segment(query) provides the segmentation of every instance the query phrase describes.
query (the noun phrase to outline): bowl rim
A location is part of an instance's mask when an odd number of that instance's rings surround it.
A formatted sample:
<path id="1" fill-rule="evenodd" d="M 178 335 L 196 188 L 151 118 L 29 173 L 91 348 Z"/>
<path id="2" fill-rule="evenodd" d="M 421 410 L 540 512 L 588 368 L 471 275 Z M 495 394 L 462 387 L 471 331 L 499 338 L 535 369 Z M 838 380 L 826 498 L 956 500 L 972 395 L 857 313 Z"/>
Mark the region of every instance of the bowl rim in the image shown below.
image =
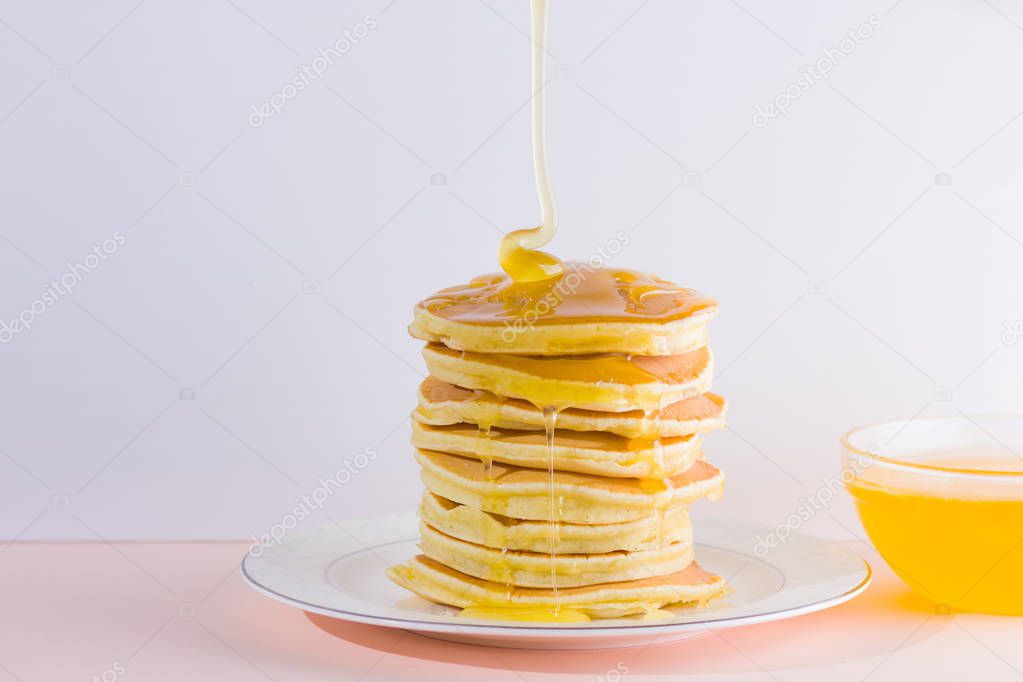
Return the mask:
<path id="1" fill-rule="evenodd" d="M 937 416 L 887 420 L 860 425 L 849 430 L 840 437 L 840 443 L 845 451 L 864 457 L 868 457 L 876 462 L 903 467 L 923 473 L 935 473 L 1004 478 L 1023 479 L 1023 470 L 1014 471 L 942 466 L 908 461 L 903 459 L 881 455 L 853 446 L 850 439 L 856 434 L 869 429 L 902 424 L 904 427 L 917 422 L 961 422 L 970 423 L 984 431 L 974 420 L 979 419 L 1010 419 L 1023 423 L 1023 413 L 985 413 L 969 415 L 963 412 L 960 416 Z M 1017 454 L 1010 449 L 1011 454 Z"/>

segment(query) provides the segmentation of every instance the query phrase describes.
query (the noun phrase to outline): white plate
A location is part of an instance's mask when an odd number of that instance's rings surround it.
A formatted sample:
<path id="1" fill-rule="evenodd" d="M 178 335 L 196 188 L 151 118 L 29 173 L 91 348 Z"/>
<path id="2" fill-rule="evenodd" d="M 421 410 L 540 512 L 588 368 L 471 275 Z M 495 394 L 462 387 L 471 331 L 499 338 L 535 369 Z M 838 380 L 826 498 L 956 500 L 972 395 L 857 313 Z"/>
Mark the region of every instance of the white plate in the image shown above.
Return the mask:
<path id="1" fill-rule="evenodd" d="M 726 577 L 733 592 L 702 607 L 669 607 L 675 618 L 654 621 L 636 617 L 567 624 L 525 623 L 470 619 L 457 616 L 458 609 L 432 604 L 391 583 L 384 574 L 385 567 L 417 555 L 417 521 L 412 515 L 290 531 L 278 544 L 250 551 L 241 564 L 242 575 L 257 591 L 286 604 L 337 619 L 413 631 L 430 637 L 499 647 L 554 649 L 588 649 L 646 645 L 655 639 L 660 643 L 696 636 L 714 629 L 778 620 L 821 610 L 847 601 L 864 590 L 871 579 L 870 567 L 860 556 L 840 545 L 795 533 L 760 559 L 753 554 L 758 537 L 771 531 L 751 525 L 703 520 L 698 526 L 697 558 L 702 567 Z"/>

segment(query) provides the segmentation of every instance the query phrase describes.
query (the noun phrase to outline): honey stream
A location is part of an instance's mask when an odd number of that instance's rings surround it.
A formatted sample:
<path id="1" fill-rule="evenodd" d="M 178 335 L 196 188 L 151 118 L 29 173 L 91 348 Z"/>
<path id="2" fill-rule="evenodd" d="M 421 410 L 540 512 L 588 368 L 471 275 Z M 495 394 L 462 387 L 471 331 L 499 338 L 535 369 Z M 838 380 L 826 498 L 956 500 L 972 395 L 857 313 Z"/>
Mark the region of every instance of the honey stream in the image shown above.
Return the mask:
<path id="1" fill-rule="evenodd" d="M 536 228 L 516 230 L 507 234 L 502 240 L 499 249 L 499 259 L 502 267 L 516 282 L 532 282 L 548 279 L 563 273 L 562 262 L 554 256 L 537 250 L 551 241 L 557 230 L 558 221 L 557 210 L 550 182 L 546 151 L 546 100 L 545 85 L 548 8 L 547 0 L 531 0 L 532 58 L 532 139 L 534 172 L 541 210 L 541 222 Z"/>

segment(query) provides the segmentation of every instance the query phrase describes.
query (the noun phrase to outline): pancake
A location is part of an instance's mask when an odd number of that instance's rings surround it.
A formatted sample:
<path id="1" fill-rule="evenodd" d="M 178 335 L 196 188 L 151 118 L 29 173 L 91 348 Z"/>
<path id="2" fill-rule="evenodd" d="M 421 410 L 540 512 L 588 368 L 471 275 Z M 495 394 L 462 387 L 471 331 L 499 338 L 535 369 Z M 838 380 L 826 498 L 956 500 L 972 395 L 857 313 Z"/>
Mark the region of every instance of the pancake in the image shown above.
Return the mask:
<path id="1" fill-rule="evenodd" d="M 558 589 L 556 600 L 552 589 L 511 587 L 466 575 L 420 554 L 404 564 L 390 567 L 387 572 L 392 581 L 430 601 L 462 608 L 477 606 L 513 609 L 532 608 L 549 611 L 555 603 L 561 608 L 581 612 L 592 618 L 610 618 L 647 613 L 667 605 L 687 603 L 703 603 L 721 594 L 725 588 L 723 579 L 702 569 L 694 562 L 682 571 L 662 576 L 590 586 Z"/>
<path id="2" fill-rule="evenodd" d="M 665 575 L 682 570 L 693 561 L 693 546 L 691 542 L 678 542 L 647 550 L 636 552 L 621 551 L 597 554 L 538 553 L 497 549 L 471 543 L 446 535 L 421 521 L 420 526 L 420 548 L 424 555 L 467 575 L 514 586 L 551 588 L 553 579 L 558 587 L 576 587 Z"/>
<path id="3" fill-rule="evenodd" d="M 515 283 L 504 273 L 479 276 L 466 284 L 444 289 L 417 304 L 409 331 L 416 338 L 445 345 L 455 349 L 486 353 L 514 353 L 538 355 L 568 355 L 615 352 L 643 355 L 671 355 L 689 352 L 707 345 L 706 325 L 716 312 L 717 304 L 707 296 L 648 274 L 617 268 L 593 268 L 584 263 L 569 262 L 563 276 L 537 282 Z"/>
<path id="4" fill-rule="evenodd" d="M 686 436 L 661 439 L 657 441 L 630 439 L 608 433 L 563 431 L 559 429 L 554 432 L 553 449 L 548 445 L 545 433 L 540 431 L 523 431 L 494 428 L 486 433 L 473 424 L 457 424 L 445 426 L 432 426 L 413 421 L 411 442 L 415 447 L 477 458 L 486 463 L 493 461 L 530 468 L 549 469 L 551 454 L 557 470 L 615 477 L 640 478 L 662 478 L 685 470 L 703 456 L 699 436 Z"/>
<path id="5" fill-rule="evenodd" d="M 455 502 L 488 512 L 518 519 L 551 521 L 551 484 L 553 478 L 553 495 L 557 500 L 556 521 L 583 524 L 607 524 L 638 520 L 653 516 L 673 505 L 688 504 L 703 497 L 717 497 L 723 489 L 724 476 L 718 469 L 703 461 L 697 461 L 686 471 L 664 480 L 617 479 L 555 470 L 553 477 L 546 471 L 494 463 L 489 467 L 478 460 L 433 451 L 415 450 L 415 456 L 421 467 L 422 480 L 430 492 Z"/>
<path id="6" fill-rule="evenodd" d="M 653 438 L 679 436 L 707 432 L 724 426 L 726 402 L 723 398 L 710 392 L 672 403 L 647 418 L 640 409 L 614 413 L 580 409 L 572 407 L 562 410 L 557 417 L 558 430 L 608 432 L 628 438 Z M 544 430 L 544 420 L 541 410 L 528 401 L 501 397 L 487 391 L 466 389 L 430 376 L 420 384 L 418 394 L 419 404 L 413 415 L 414 420 L 431 425 L 447 425 L 464 422 L 489 427 L 523 430 Z"/>
<path id="7" fill-rule="evenodd" d="M 500 549 L 545 553 L 550 551 L 549 522 L 520 520 L 486 512 L 439 497 L 427 491 L 423 496 L 419 511 L 420 518 L 434 528 L 450 536 L 475 544 Z M 686 504 L 670 505 L 664 512 L 633 521 L 616 524 L 590 525 L 560 523 L 557 528 L 556 551 L 568 554 L 599 554 L 621 550 L 640 551 L 658 548 L 673 542 L 692 542 L 692 529 Z"/>
<path id="8" fill-rule="evenodd" d="M 572 622 L 650 612 L 669 604 L 705 601 L 724 592 L 724 581 L 696 565 L 689 505 L 702 498 L 718 499 L 725 483 L 722 472 L 704 460 L 703 434 L 724 425 L 726 401 L 710 391 L 714 366 L 707 327 L 718 307 L 711 298 L 653 275 L 617 268 L 594 268 L 585 263 L 564 263 L 564 271 L 543 270 L 536 257 L 561 265 L 553 256 L 522 250 L 529 257 L 514 267 L 502 265 L 520 281 L 498 272 L 431 295 L 416 305 L 409 333 L 427 344 L 422 353 L 430 375 L 419 387 L 411 437 L 425 490 L 419 507 L 421 555 L 387 570 L 392 581 L 429 600 L 464 608 L 463 617 L 549 622 Z"/>
<path id="9" fill-rule="evenodd" d="M 522 399 L 536 405 L 546 405 L 562 408 L 571 407 L 612 412 L 623 412 L 636 410 L 655 411 L 673 403 L 705 393 L 710 387 L 713 371 L 713 359 L 709 348 L 705 347 L 685 354 L 664 356 L 632 356 L 616 353 L 551 358 L 544 356 L 522 356 L 493 353 L 488 354 L 458 351 L 432 342 L 423 349 L 423 355 L 430 373 L 442 381 L 471 389 L 479 389 L 507 397 Z"/>

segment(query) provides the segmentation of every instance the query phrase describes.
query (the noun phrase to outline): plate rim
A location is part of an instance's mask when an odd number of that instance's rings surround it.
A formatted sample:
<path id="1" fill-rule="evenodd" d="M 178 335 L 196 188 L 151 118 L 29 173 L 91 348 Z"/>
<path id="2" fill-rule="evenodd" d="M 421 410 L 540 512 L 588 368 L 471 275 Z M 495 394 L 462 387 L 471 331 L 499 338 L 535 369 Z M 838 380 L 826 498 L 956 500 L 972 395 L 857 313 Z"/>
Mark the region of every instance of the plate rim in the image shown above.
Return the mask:
<path id="1" fill-rule="evenodd" d="M 459 624 L 427 620 L 360 613 L 311 603 L 286 595 L 258 582 L 249 572 L 246 564 L 252 555 L 247 552 L 240 563 L 239 570 L 244 581 L 257 592 L 278 602 L 310 612 L 350 622 L 422 632 L 470 636 L 540 636 L 563 638 L 585 638 L 589 636 L 639 635 L 655 628 L 668 632 L 704 631 L 713 629 L 743 626 L 795 617 L 823 610 L 849 601 L 865 591 L 872 581 L 873 569 L 868 561 L 852 550 L 847 550 L 862 563 L 864 574 L 860 582 L 841 593 L 827 598 L 791 607 L 758 613 L 676 622 L 658 622 L 629 624 L 576 626 L 572 624 L 556 625 L 524 625 L 520 623 L 484 623 L 469 621 Z M 404 537 L 360 548 L 334 557 L 330 565 L 344 558 L 377 548 L 417 540 L 417 537 Z M 836 544 L 832 541 L 799 533 L 803 537 L 818 542 Z M 733 522 L 736 526 L 748 525 L 741 522 Z M 697 543 L 712 547 L 718 546 L 708 543 Z"/>

